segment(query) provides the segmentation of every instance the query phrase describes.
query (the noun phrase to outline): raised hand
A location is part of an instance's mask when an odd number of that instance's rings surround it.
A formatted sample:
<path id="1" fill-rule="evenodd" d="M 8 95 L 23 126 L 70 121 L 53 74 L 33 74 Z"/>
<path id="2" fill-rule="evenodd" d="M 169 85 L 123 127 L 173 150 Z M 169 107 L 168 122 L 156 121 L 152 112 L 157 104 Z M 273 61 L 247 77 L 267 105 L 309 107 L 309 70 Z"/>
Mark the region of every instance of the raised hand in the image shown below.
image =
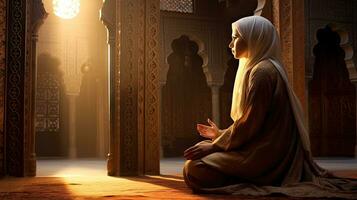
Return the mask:
<path id="1" fill-rule="evenodd" d="M 210 125 L 210 126 L 205 125 L 201 124 L 197 124 L 197 130 L 201 136 L 212 140 L 218 137 L 219 133 L 219 130 L 215 123 L 213 122 L 209 119 L 207 119 L 207 120 Z"/>

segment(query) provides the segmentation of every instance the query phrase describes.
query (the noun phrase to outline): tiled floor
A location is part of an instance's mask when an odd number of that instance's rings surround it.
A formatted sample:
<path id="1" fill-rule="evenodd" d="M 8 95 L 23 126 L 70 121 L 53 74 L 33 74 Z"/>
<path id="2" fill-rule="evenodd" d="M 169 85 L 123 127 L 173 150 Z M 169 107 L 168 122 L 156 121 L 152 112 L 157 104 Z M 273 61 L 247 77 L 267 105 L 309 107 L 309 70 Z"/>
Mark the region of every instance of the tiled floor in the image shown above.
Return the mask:
<path id="1" fill-rule="evenodd" d="M 195 194 L 187 187 L 182 178 L 181 172 L 184 161 L 182 158 L 174 158 L 170 159 L 163 159 L 161 163 L 161 176 L 120 177 L 111 177 L 106 175 L 106 161 L 96 159 L 74 160 L 39 160 L 37 164 L 37 177 L 23 178 L 6 177 L 0 180 L 0 199 L 13 200 L 25 199 L 28 200 L 39 200 L 43 199 L 48 200 L 86 200 L 90 199 L 107 200 L 136 200 L 153 199 L 166 200 L 170 199 L 181 200 L 193 199 L 200 200 L 216 200 L 220 199 L 239 200 L 298 200 L 302 198 L 297 198 L 282 196 L 262 196 L 258 197 L 250 196 L 213 195 Z M 319 159 L 318 162 L 322 167 L 343 172 L 348 177 L 357 177 L 357 160 L 353 159 L 344 159 L 331 158 L 327 159 Z M 321 200 L 325 198 L 304 198 L 304 200 Z"/>
<path id="2" fill-rule="evenodd" d="M 96 175 L 106 175 L 106 161 L 98 159 L 83 159 L 79 160 L 39 160 L 37 163 L 37 177 L 65 177 L 69 176 Z M 324 168 L 336 171 L 343 170 L 357 170 L 357 159 L 351 158 L 317 158 L 316 160 L 318 164 Z M 182 173 L 182 169 L 184 162 L 184 158 L 167 158 L 161 160 L 160 166 L 161 170 L 161 174 L 166 175 L 179 175 Z"/>

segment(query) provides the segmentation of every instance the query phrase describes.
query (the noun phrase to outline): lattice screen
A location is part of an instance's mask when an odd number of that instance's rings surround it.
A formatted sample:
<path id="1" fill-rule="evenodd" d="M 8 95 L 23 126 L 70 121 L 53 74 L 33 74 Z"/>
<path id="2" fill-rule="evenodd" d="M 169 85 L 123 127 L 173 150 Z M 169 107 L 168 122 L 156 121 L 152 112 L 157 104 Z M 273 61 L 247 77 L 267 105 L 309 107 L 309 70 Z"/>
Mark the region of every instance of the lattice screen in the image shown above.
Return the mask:
<path id="1" fill-rule="evenodd" d="M 60 86 L 59 82 L 56 77 L 52 74 L 47 72 L 47 73 L 38 73 L 38 79 L 36 103 L 36 132 L 59 132 L 60 126 L 60 113 L 59 109 L 60 97 Z"/>
<path id="2" fill-rule="evenodd" d="M 193 13 L 193 0 L 160 0 L 160 9 L 163 10 L 176 12 L 187 13 Z"/>

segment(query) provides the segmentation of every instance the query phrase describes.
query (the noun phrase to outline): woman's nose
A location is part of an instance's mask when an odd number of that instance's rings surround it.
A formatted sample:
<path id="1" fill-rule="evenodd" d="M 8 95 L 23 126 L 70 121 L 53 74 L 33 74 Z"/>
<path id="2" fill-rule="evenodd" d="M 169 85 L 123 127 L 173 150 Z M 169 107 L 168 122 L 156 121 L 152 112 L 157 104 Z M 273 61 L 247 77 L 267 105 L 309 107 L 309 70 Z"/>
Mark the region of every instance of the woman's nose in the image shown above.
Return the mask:
<path id="1" fill-rule="evenodd" d="M 229 44 L 229 48 L 233 48 L 233 42 L 232 40 Z"/>

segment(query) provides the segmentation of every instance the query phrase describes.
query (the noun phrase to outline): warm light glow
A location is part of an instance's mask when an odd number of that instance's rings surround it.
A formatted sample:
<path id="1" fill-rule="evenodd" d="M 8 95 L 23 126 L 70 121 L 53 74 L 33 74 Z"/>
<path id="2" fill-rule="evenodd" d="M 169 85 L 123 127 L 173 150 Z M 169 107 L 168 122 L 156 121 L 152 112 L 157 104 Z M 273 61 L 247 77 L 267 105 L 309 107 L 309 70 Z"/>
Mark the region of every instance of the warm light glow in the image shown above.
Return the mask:
<path id="1" fill-rule="evenodd" d="M 80 10 L 80 0 L 53 0 L 53 7 L 54 13 L 55 15 L 64 19 L 71 19 L 77 16 Z"/>

